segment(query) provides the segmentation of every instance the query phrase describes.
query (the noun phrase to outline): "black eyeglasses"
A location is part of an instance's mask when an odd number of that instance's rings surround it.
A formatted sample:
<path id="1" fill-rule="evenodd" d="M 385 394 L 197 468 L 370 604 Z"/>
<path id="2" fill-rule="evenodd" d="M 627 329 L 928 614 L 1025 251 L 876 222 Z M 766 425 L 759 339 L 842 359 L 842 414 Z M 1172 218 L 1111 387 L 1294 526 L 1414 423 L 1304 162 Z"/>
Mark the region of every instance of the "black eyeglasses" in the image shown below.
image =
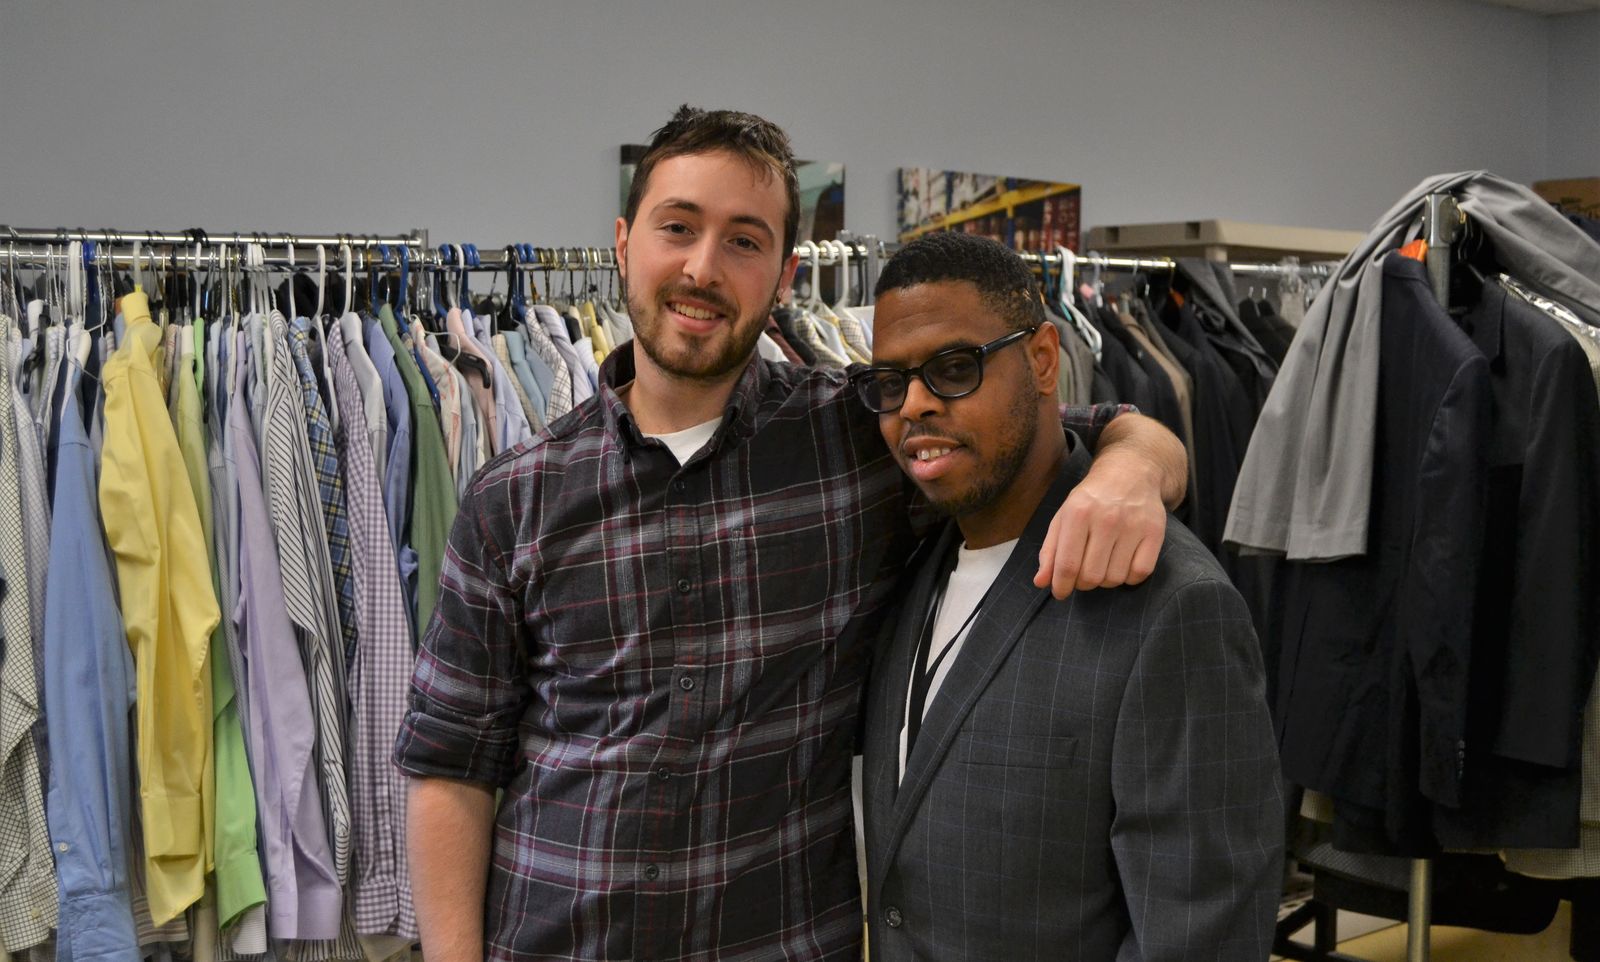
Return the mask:
<path id="1" fill-rule="evenodd" d="M 860 400 L 872 411 L 880 414 L 896 411 L 904 404 L 911 377 L 918 377 L 935 396 L 948 400 L 964 397 L 976 392 L 982 384 L 984 359 L 990 354 L 1034 334 L 1036 326 L 1010 333 L 980 346 L 954 348 L 937 353 L 918 367 L 910 368 L 875 366 L 858 372 L 850 378 Z"/>

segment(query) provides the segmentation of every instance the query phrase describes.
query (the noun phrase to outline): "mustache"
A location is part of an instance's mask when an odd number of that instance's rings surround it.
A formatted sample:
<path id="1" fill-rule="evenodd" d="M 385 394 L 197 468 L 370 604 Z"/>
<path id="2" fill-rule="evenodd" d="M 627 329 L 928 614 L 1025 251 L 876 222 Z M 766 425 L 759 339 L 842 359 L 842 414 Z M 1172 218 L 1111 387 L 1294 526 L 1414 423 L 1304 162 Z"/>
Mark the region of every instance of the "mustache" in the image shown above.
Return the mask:
<path id="1" fill-rule="evenodd" d="M 662 291 L 659 297 L 659 302 L 663 307 L 670 301 L 678 297 L 700 301 L 713 307 L 718 313 L 731 317 L 736 313 L 734 307 L 724 298 L 719 294 L 713 291 L 696 287 L 680 287 Z"/>
<path id="2" fill-rule="evenodd" d="M 903 451 L 905 444 L 920 438 L 929 437 L 950 441 L 965 447 L 971 447 L 970 438 L 958 433 L 940 430 L 935 426 L 930 426 L 917 421 L 907 428 L 901 439 L 900 447 Z"/>

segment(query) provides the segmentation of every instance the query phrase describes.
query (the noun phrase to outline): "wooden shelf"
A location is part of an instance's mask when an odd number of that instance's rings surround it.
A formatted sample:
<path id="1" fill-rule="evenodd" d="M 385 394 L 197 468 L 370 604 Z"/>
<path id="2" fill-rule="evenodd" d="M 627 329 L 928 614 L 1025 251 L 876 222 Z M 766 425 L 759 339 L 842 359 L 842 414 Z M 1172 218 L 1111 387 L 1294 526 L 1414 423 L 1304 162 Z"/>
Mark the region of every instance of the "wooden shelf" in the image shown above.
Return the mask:
<path id="1" fill-rule="evenodd" d="M 1215 260 L 1270 260 L 1292 255 L 1306 261 L 1336 260 L 1344 257 L 1365 238 L 1363 232 L 1257 224 L 1225 220 L 1192 221 L 1146 224 L 1096 226 L 1089 230 L 1081 252 L 1096 251 L 1103 253 L 1197 256 Z"/>

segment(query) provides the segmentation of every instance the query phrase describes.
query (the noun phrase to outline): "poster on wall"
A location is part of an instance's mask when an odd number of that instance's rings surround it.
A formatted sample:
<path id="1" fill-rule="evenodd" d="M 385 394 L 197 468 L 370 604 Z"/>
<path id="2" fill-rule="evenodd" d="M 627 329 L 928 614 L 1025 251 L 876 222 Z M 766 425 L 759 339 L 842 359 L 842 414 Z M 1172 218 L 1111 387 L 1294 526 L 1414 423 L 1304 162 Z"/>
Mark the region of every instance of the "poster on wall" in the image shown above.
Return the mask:
<path id="1" fill-rule="evenodd" d="M 1540 181 L 1532 185 L 1533 190 L 1545 200 L 1568 214 L 1600 219 L 1600 176 L 1589 178 Z"/>
<path id="2" fill-rule="evenodd" d="M 1019 251 L 1040 251 L 1062 246 L 1079 251 L 1081 185 L 925 168 L 900 168 L 898 176 L 899 239 L 904 243 L 930 231 L 955 230 L 986 236 Z"/>
<path id="3" fill-rule="evenodd" d="M 844 195 L 845 169 L 843 163 L 818 161 L 795 161 L 800 199 L 800 219 L 798 227 L 798 240 L 833 240 L 846 225 L 844 218 Z M 621 145 L 619 213 L 624 213 L 634 173 L 647 148 L 643 145 Z"/>

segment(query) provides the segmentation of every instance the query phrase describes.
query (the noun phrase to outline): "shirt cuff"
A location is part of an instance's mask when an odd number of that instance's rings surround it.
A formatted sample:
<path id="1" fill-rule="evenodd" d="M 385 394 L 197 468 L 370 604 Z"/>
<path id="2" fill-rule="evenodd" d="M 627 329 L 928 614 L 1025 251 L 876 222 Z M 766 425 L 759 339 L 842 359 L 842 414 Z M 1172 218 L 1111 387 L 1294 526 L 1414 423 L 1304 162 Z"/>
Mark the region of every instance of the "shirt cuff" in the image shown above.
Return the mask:
<path id="1" fill-rule="evenodd" d="M 70 897 L 60 904 L 57 951 L 57 958 L 63 962 L 121 962 L 141 955 L 127 892 L 122 891 Z"/>
<path id="2" fill-rule="evenodd" d="M 448 778 L 500 787 L 510 779 L 519 747 L 515 728 L 485 728 L 412 710 L 404 720 L 393 755 L 394 764 L 402 771 L 410 775 Z"/>

